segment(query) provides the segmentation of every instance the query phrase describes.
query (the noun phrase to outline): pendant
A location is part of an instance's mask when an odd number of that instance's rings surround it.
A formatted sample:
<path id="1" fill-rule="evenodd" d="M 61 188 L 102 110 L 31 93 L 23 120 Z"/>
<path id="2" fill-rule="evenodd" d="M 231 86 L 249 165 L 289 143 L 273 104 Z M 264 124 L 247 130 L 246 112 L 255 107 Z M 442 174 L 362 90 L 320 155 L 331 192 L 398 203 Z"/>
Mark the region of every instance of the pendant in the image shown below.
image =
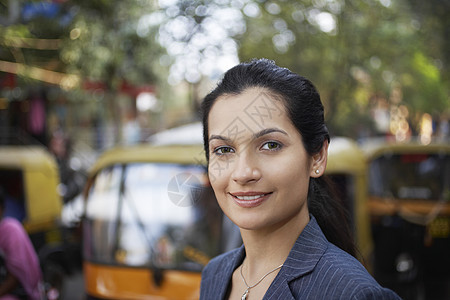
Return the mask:
<path id="1" fill-rule="evenodd" d="M 246 300 L 247 298 L 248 292 L 249 294 L 249 289 L 246 289 L 246 290 L 243 295 L 242 294 L 241 300 Z"/>

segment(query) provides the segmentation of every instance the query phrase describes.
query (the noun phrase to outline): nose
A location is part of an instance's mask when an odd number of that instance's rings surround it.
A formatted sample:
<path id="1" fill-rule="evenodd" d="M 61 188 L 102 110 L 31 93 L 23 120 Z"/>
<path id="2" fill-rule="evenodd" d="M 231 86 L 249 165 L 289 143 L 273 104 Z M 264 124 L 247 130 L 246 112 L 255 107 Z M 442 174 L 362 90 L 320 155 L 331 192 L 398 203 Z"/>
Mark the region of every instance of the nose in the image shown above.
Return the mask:
<path id="1" fill-rule="evenodd" d="M 233 171 L 231 175 L 232 180 L 242 185 L 258 181 L 261 177 L 261 172 L 257 165 L 256 159 L 247 154 L 242 153 L 238 156 L 236 156 L 236 160 L 233 167 Z"/>

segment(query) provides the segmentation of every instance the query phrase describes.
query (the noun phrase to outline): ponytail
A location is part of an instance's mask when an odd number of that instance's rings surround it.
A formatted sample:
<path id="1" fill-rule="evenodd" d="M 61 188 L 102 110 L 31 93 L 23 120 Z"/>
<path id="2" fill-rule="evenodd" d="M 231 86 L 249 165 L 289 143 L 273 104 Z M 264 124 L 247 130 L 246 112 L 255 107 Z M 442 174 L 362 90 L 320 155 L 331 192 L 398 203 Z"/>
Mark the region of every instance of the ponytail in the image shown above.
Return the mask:
<path id="1" fill-rule="evenodd" d="M 350 214 L 336 197 L 335 189 L 333 187 L 333 182 L 325 176 L 326 177 L 312 178 L 310 180 L 308 198 L 308 205 L 309 211 L 316 219 L 321 229 L 328 240 L 330 242 L 350 254 L 356 257 L 356 248 L 353 239 L 352 231 L 349 225 L 350 223 Z"/>

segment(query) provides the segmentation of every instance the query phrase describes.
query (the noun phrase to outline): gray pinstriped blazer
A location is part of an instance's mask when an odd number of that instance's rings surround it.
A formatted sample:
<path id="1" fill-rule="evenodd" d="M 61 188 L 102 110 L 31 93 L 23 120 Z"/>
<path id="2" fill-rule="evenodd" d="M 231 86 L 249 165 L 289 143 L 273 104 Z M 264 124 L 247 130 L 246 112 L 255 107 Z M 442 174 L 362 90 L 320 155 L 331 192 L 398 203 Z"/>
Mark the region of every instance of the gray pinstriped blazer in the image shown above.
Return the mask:
<path id="1" fill-rule="evenodd" d="M 311 220 L 300 235 L 290 252 L 283 266 L 264 296 L 263 300 L 274 299 L 284 300 L 301 299 L 340 299 L 344 300 L 353 299 L 372 299 L 381 300 L 400 299 L 393 291 L 381 287 L 357 260 L 339 248 L 328 242 L 313 216 L 311 216 Z M 200 300 L 218 300 L 225 299 L 233 272 L 242 262 L 245 256 L 245 250 L 243 246 L 212 259 L 202 272 Z"/>

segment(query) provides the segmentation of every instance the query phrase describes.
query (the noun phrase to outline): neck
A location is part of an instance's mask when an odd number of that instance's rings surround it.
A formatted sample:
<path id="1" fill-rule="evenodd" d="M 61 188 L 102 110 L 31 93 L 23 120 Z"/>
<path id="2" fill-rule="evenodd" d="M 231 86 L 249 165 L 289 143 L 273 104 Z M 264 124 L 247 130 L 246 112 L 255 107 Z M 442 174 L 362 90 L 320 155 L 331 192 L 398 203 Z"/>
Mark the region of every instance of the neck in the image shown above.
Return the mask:
<path id="1" fill-rule="evenodd" d="M 252 277 L 264 273 L 284 263 L 290 251 L 298 237 L 309 221 L 309 214 L 306 214 L 307 217 L 303 216 L 299 216 L 284 224 L 275 226 L 259 230 L 249 230 L 241 229 L 242 238 L 245 246 L 246 256 L 245 263 L 248 274 Z"/>

